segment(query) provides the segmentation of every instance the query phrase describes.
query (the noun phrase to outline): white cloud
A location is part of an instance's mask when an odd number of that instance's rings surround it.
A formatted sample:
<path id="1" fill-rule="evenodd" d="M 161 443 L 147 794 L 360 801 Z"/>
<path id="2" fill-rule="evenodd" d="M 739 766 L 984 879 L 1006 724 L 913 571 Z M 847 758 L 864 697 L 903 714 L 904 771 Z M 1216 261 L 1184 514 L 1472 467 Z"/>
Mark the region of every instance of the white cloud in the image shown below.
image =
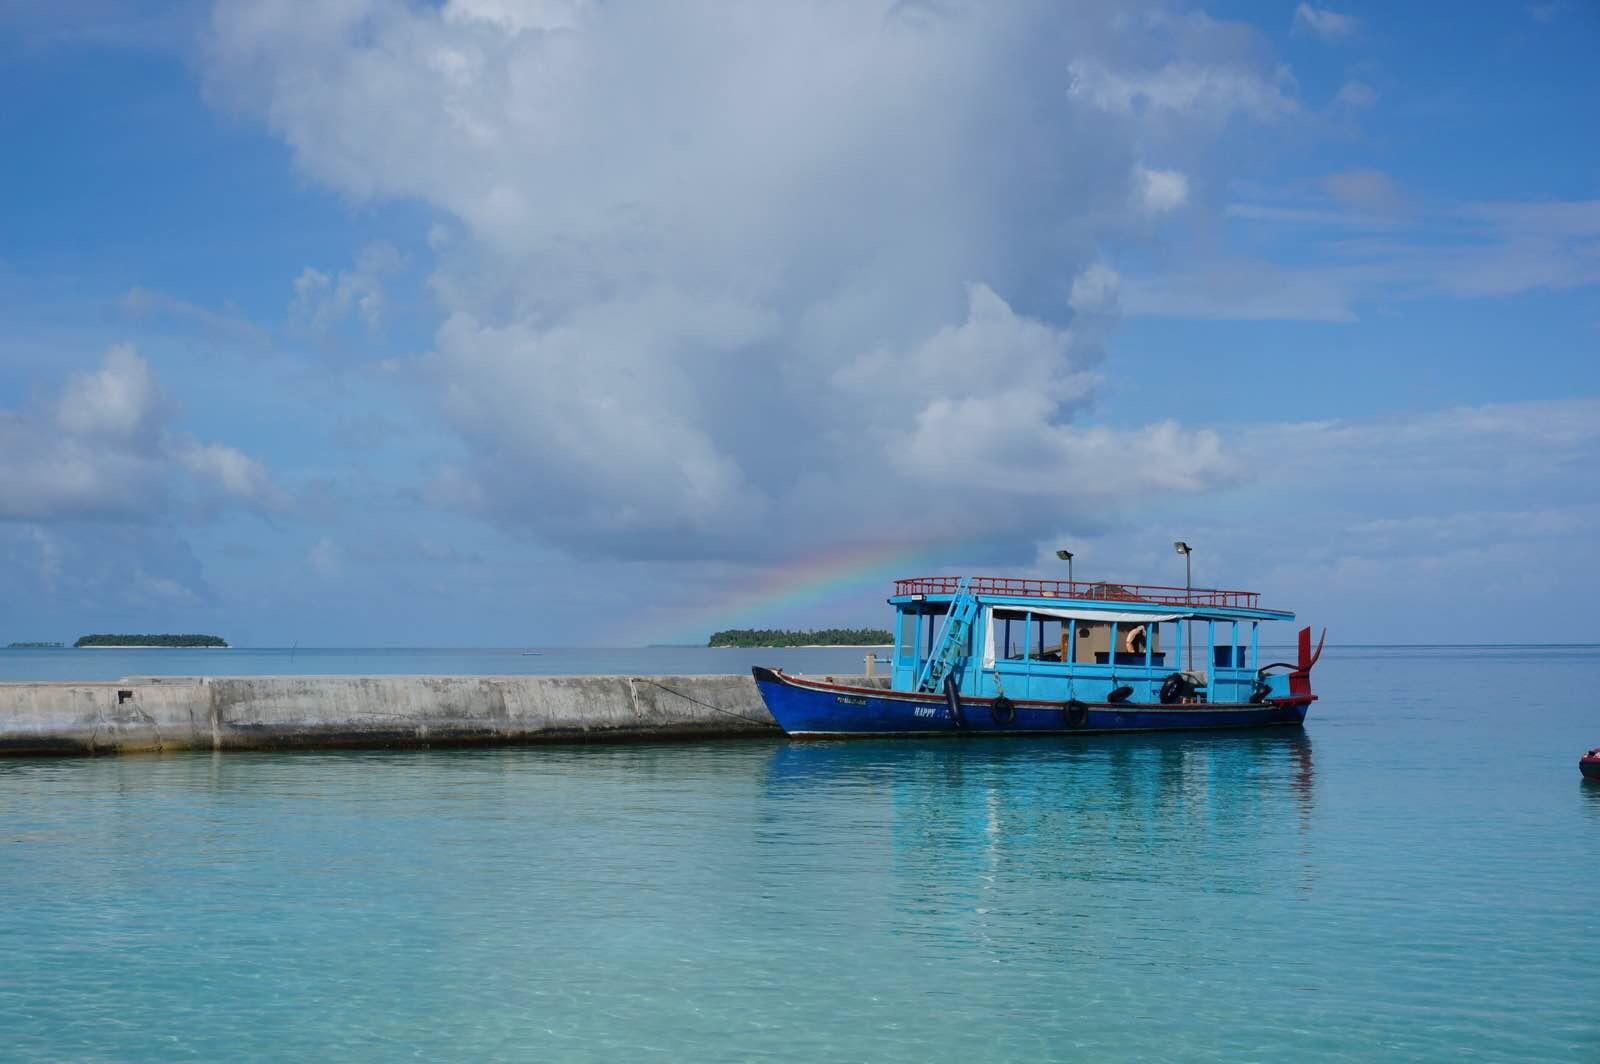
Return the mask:
<path id="1" fill-rule="evenodd" d="M 1283 206 L 1248 203 L 1229 204 L 1224 212 L 1228 217 L 1251 221 L 1279 224 L 1349 227 L 1364 229 L 1382 228 L 1399 224 L 1397 219 L 1352 211 L 1334 206 Z"/>
<path id="2" fill-rule="evenodd" d="M 1187 202 L 1189 193 L 1187 177 L 1182 173 L 1174 170 L 1156 170 L 1139 166 L 1134 169 L 1134 194 L 1137 202 L 1142 209 L 1152 214 L 1166 213 L 1181 207 Z"/>
<path id="3" fill-rule="evenodd" d="M 487 22 L 502 30 L 517 33 L 528 31 L 547 32 L 578 27 L 590 4 L 587 0 L 447 0 L 442 13 L 444 20 L 451 23 Z"/>
<path id="4" fill-rule="evenodd" d="M 1101 109 L 1127 115 L 1143 112 L 1221 122 L 1237 112 L 1260 121 L 1272 121 L 1297 110 L 1294 100 L 1277 81 L 1253 70 L 1176 62 L 1143 71 L 1114 70 L 1091 60 L 1072 65 L 1073 92 Z"/>
<path id="5" fill-rule="evenodd" d="M 204 443 L 185 438 L 172 449 L 178 461 L 193 474 L 213 484 L 226 494 L 235 498 L 258 503 L 272 509 L 286 509 L 290 504 L 289 496 L 274 483 L 264 464 L 230 446 L 218 443 Z"/>
<path id="6" fill-rule="evenodd" d="M 1472 204 L 1456 212 L 1465 227 L 1450 244 L 1373 248 L 1374 258 L 1391 260 L 1390 270 L 1402 269 L 1420 292 L 1462 298 L 1506 296 L 1533 290 L 1561 291 L 1600 284 L 1600 200 L 1519 203 L 1512 202 Z"/>
<path id="7" fill-rule="evenodd" d="M 384 278 L 404 269 L 405 259 L 396 247 L 386 242 L 377 242 L 368 245 L 359 252 L 355 269 L 340 271 L 335 277 L 308 265 L 293 282 L 294 296 L 289 308 L 290 323 L 316 336 L 326 336 L 330 330 L 353 315 L 360 318 L 369 332 L 381 328 L 385 307 Z"/>
<path id="8" fill-rule="evenodd" d="M 147 600 L 172 604 L 191 605 L 199 603 L 201 598 L 195 591 L 178 580 L 171 577 L 152 574 L 138 569 L 131 576 L 140 597 Z"/>
<path id="9" fill-rule="evenodd" d="M 1356 320 L 1350 305 L 1350 286 L 1343 278 L 1314 269 L 1294 269 L 1258 259 L 1233 258 L 1206 262 L 1189 269 L 1142 277 L 1125 277 L 1122 284 L 1122 305 L 1128 315 L 1220 320 L 1299 320 L 1346 322 Z"/>
<path id="10" fill-rule="evenodd" d="M 1472 204 L 1462 209 L 1463 216 L 1488 222 L 1497 229 L 1523 238 L 1600 237 L 1600 199 L 1581 201 L 1508 202 Z"/>
<path id="11" fill-rule="evenodd" d="M 1259 472 L 1258 484 L 1270 482 L 1274 507 L 1297 515 L 1298 535 L 1289 543 L 1260 542 L 1258 564 L 1281 571 L 1286 582 L 1299 580 L 1308 567 L 1326 575 L 1318 595 L 1345 615 L 1347 628 L 1396 609 L 1409 619 L 1421 604 L 1449 603 L 1450 619 L 1390 620 L 1387 628 L 1413 622 L 1426 631 L 1450 631 L 1469 639 L 1473 624 L 1492 624 L 1497 616 L 1542 604 L 1539 613 L 1548 613 L 1552 599 L 1598 591 L 1592 568 L 1579 562 L 1600 547 L 1595 531 L 1600 495 L 1581 472 L 1600 460 L 1600 399 L 1582 398 L 1468 406 L 1388 417 L 1254 426 L 1233 441 L 1242 459 Z M 1250 540 L 1249 523 L 1218 535 Z"/>
<path id="12" fill-rule="evenodd" d="M 270 343 L 270 334 L 243 317 L 236 309 L 230 306 L 221 311 L 213 310 L 149 288 L 134 286 L 128 290 L 118 302 L 119 308 L 132 317 L 141 319 L 166 318 L 197 325 L 206 333 L 225 340 L 242 341 L 257 345 Z"/>
<path id="13" fill-rule="evenodd" d="M 1294 26 L 1296 30 L 1310 31 L 1325 41 L 1334 42 L 1345 40 L 1352 36 L 1360 27 L 1359 19 L 1326 9 L 1316 8 L 1302 1 L 1296 8 L 1294 14 Z"/>
<path id="14" fill-rule="evenodd" d="M 1079 315 L 1093 315 L 1114 314 L 1118 309 L 1118 296 L 1121 279 L 1117 272 L 1103 263 L 1093 263 L 1072 280 L 1068 302 L 1071 308 Z"/>
<path id="15" fill-rule="evenodd" d="M 177 497 L 199 502 L 215 491 L 258 508 L 281 509 L 289 505 L 288 497 L 259 463 L 228 445 L 199 442 L 171 428 L 177 408 L 164 394 L 149 364 L 130 345 L 120 344 L 107 349 L 97 370 L 70 373 L 59 396 L 40 411 L 0 410 L 0 520 L 44 520 L 81 517 L 153 518 L 168 512 Z"/>
<path id="16" fill-rule="evenodd" d="M 997 508 L 1030 501 L 1018 525 L 1040 521 L 1038 492 L 1015 473 L 1033 461 L 1065 475 L 1083 471 L 1076 454 L 1145 446 L 1078 426 L 1091 396 L 1100 337 L 1116 312 L 1114 272 L 1094 273 L 1106 242 L 1149 235 L 1149 216 L 1188 205 L 1188 187 L 1231 122 L 1275 120 L 1297 110 L 1292 83 L 1260 34 L 1245 25 L 1119 4 L 911 6 L 883 3 L 760 6 L 449 3 L 442 8 L 380 0 L 308 10 L 285 0 L 225 0 L 217 7 L 205 67 L 211 97 L 258 116 L 289 145 L 302 172 L 348 196 L 421 200 L 445 217 L 429 238 L 439 266 L 428 282 L 446 312 L 429 355 L 394 368 L 427 381 L 464 452 L 436 467 L 426 495 L 577 552 L 702 557 L 785 548 L 802 539 L 904 535 L 905 481 L 921 492 L 940 429 L 968 433 L 968 456 L 950 474 Z M 361 289 L 320 270 L 303 274 L 296 304 L 305 323 L 360 312 Z M 1222 470 L 1205 438 L 1165 425 L 1148 437 L 1173 448 L 1170 483 L 1199 484 Z M 824 500 L 845 518 L 820 531 L 813 516 Z M 1142 169 L 1145 157 L 1181 162 L 1183 169 Z M 979 517 L 964 513 L 933 521 L 970 527 Z M 1128 498 L 1150 488 L 1149 478 L 1131 478 Z"/>
<path id="17" fill-rule="evenodd" d="M 978 284 L 970 289 L 968 319 L 958 326 L 944 328 L 906 351 L 878 350 L 836 373 L 833 383 L 851 411 L 867 409 L 892 397 L 900 416 L 879 426 L 876 439 L 897 481 L 911 493 L 927 487 L 976 504 L 962 533 L 992 519 L 986 507 L 1026 498 L 1046 513 L 1060 513 L 1064 507 L 1122 494 L 1129 498 L 1154 490 L 1195 491 L 1229 478 L 1233 471 L 1214 433 L 1187 431 L 1169 422 L 1127 431 L 1075 426 L 1071 421 L 1091 401 L 1097 378 L 1092 368 L 1102 357 L 1097 345 L 1082 343 L 1072 332 L 1019 316 L 990 289 Z M 1100 267 L 1080 278 L 1083 307 L 1103 311 L 1114 288 L 1111 272 Z M 903 512 L 899 492 L 888 491 L 892 512 Z M 1071 484 L 1072 504 L 1064 501 L 1063 485 Z"/>
<path id="18" fill-rule="evenodd" d="M 1395 213 L 1402 205 L 1404 199 L 1395 181 L 1386 172 L 1370 169 L 1357 169 L 1333 173 L 1324 178 L 1323 187 L 1329 196 L 1339 203 L 1377 215 Z"/>
<path id="19" fill-rule="evenodd" d="M 1292 470 L 1297 486 L 1309 492 L 1370 486 L 1377 494 L 1430 487 L 1430 501 L 1452 489 L 1479 502 L 1525 490 L 1540 494 L 1600 453 L 1600 398 L 1577 398 L 1456 407 L 1413 415 L 1361 420 L 1335 420 L 1257 425 L 1244 432 L 1238 442 L 1241 451 L 1277 468 Z"/>
<path id="20" fill-rule="evenodd" d="M 26 638 L 70 639 L 85 631 L 83 609 L 89 608 L 97 630 L 157 630 L 170 624 L 175 629 L 187 628 L 191 622 L 177 619 L 192 614 L 172 612 L 208 603 L 214 597 L 194 553 L 170 524 L 96 520 L 41 523 L 0 521 L 0 597 L 12 602 L 28 602 Z"/>
<path id="21" fill-rule="evenodd" d="M 163 494 L 152 459 L 135 453 L 100 447 L 92 440 L 61 434 L 32 416 L 0 410 L 0 452 L 7 456 L 0 466 L 0 519 L 13 520 L 47 519 L 59 516 L 95 516 L 142 511 L 160 504 Z"/>
<path id="22" fill-rule="evenodd" d="M 954 498 L 968 493 L 1048 504 L 1070 490 L 1076 503 L 1094 505 L 1121 495 L 1125 498 L 1156 492 L 1199 492 L 1229 480 L 1236 472 L 1215 431 L 1187 430 L 1170 420 L 1124 432 L 1101 427 L 1083 428 L 1051 421 L 1054 408 L 1045 397 L 1019 392 L 998 397 L 938 399 L 917 412 L 914 428 L 894 439 L 897 472 L 950 491 Z"/>
<path id="23" fill-rule="evenodd" d="M 1344 83 L 1335 97 L 1335 104 L 1355 111 L 1369 108 L 1378 103 L 1379 95 L 1376 89 L 1364 82 L 1353 80 Z"/>
<path id="24" fill-rule="evenodd" d="M 1322 260 L 1288 267 L 1260 257 L 1216 257 L 1196 260 L 1184 269 L 1124 278 L 1122 304 L 1128 314 L 1219 319 L 1353 321 L 1361 305 L 1440 297 L 1459 299 L 1508 296 L 1536 290 L 1561 291 L 1600 284 L 1600 201 L 1479 203 L 1423 209 L 1380 170 L 1350 170 L 1330 175 L 1321 182 L 1321 195 L 1293 197 L 1288 204 L 1231 204 L 1226 215 L 1258 226 L 1257 238 L 1292 225 L 1344 230 L 1315 247 Z M 1293 250 L 1303 260 L 1306 245 L 1297 243 Z"/>
<path id="25" fill-rule="evenodd" d="M 131 440 L 151 431 L 161 398 L 148 365 L 129 344 L 118 344 L 108 349 L 97 371 L 71 373 L 57 406 L 55 420 L 61 429 L 75 436 Z"/>
<path id="26" fill-rule="evenodd" d="M 1600 570 L 1584 562 L 1600 549 L 1600 484 L 1583 473 L 1600 461 L 1600 398 L 1464 406 L 1377 417 L 1257 424 L 1227 433 L 1238 475 L 1230 486 L 1125 520 L 1104 534 L 1073 533 L 1078 572 L 1116 576 L 1173 572 L 1169 541 L 1180 537 L 1196 545 L 1194 576 L 1198 585 L 1258 589 L 1267 605 L 1295 609 L 1304 624 L 1329 626 L 1329 644 L 1516 640 L 1506 618 L 1537 615 L 1540 625 L 1562 633 L 1587 631 L 1583 603 L 1600 590 Z"/>
<path id="27" fill-rule="evenodd" d="M 869 407 L 891 394 L 897 402 L 910 404 L 988 395 L 1000 402 L 1017 392 L 1037 395 L 1053 409 L 1080 405 L 1087 397 L 1094 379 L 1087 369 L 1098 357 L 1098 353 L 1087 354 L 1075 348 L 1071 331 L 1016 315 L 1007 303 L 984 284 L 969 286 L 967 318 L 960 326 L 946 326 L 906 352 L 879 348 L 837 371 L 831 380 L 838 391 Z"/>
<path id="28" fill-rule="evenodd" d="M 772 326 L 765 313 L 737 302 L 696 300 L 670 289 L 654 289 L 634 299 L 589 306 L 562 322 L 541 327 L 526 321 L 490 326 L 463 312 L 452 316 L 440 330 L 431 368 L 440 384 L 444 412 L 476 457 L 476 489 L 454 488 L 455 498 L 485 500 L 487 513 L 577 541 L 600 527 L 615 535 L 642 535 L 655 528 L 720 536 L 747 525 L 751 509 L 759 506 L 738 466 L 703 427 L 722 413 L 703 399 L 696 378 L 760 339 Z"/>

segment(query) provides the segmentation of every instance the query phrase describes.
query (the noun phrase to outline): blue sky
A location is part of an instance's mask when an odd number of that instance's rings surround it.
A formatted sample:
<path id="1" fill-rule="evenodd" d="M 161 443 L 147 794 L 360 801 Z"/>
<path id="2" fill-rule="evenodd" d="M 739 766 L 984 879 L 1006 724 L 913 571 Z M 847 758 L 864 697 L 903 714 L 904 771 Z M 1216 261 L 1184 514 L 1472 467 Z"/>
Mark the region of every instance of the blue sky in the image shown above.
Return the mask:
<path id="1" fill-rule="evenodd" d="M 1600 137 L 1600 11 L 1577 1 L 1439 9 L 1350 4 L 789 4 L 752 7 L 499 0 L 173 3 L 154 13 L 87 0 L 0 7 L 0 196 L 0 594 L 0 640 L 70 639 L 87 630 L 203 630 L 253 645 L 496 645 L 695 641 L 713 627 L 879 622 L 888 579 L 921 569 L 1054 573 L 1057 545 L 1077 548 L 1079 575 L 1181 581 L 1172 539 L 1194 543 L 1197 582 L 1256 589 L 1346 642 L 1600 638 L 1583 603 L 1600 590 Z"/>

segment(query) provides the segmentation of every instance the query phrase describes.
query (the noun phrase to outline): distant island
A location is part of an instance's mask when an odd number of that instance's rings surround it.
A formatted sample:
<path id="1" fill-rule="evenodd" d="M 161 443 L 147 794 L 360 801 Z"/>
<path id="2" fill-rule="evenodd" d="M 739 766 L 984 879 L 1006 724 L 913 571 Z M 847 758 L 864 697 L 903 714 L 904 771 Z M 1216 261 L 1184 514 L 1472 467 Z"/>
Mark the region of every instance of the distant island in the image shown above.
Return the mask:
<path id="1" fill-rule="evenodd" d="M 60 642 L 43 642 L 36 641 L 32 642 L 12 642 L 8 644 L 8 649 L 37 649 L 60 648 L 64 647 L 64 644 Z"/>
<path id="2" fill-rule="evenodd" d="M 873 628 L 857 629 L 832 628 L 810 631 L 799 631 L 768 629 L 734 629 L 716 632 L 709 638 L 708 647 L 789 647 L 812 646 L 878 646 L 891 644 L 893 638 L 887 630 Z"/>
<path id="3" fill-rule="evenodd" d="M 73 645 L 78 648 L 137 647 L 189 648 L 229 648 L 229 644 L 221 638 L 213 635 L 195 634 L 92 634 L 81 636 Z"/>

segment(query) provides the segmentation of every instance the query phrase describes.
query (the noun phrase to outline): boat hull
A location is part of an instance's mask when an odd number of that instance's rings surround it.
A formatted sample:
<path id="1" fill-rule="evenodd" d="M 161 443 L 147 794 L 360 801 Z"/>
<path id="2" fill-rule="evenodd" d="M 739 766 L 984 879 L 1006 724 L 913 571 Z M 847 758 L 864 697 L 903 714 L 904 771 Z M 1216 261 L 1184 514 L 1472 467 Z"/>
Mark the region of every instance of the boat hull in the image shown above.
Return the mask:
<path id="1" fill-rule="evenodd" d="M 1585 779 L 1600 781 L 1600 747 L 1590 751 L 1580 759 L 1580 772 Z"/>
<path id="2" fill-rule="evenodd" d="M 945 696 L 849 686 L 792 677 L 758 666 L 752 673 L 767 708 L 786 733 L 795 737 L 937 736 L 1060 734 L 1251 728 L 1300 725 L 1304 720 L 1314 695 L 1270 699 L 1262 703 L 1161 705 L 1157 704 L 1068 703 L 1019 700 L 996 707 L 997 699 L 963 698 L 952 704 Z"/>

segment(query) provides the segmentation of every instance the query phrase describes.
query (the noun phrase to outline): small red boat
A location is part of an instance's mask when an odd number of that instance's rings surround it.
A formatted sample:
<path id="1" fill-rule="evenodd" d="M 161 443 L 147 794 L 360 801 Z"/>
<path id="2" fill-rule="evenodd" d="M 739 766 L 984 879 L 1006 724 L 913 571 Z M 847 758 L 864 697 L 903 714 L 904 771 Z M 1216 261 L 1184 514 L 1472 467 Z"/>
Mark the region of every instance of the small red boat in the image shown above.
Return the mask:
<path id="1" fill-rule="evenodd" d="M 1581 772 L 1585 779 L 1600 781 L 1600 746 L 1589 750 L 1579 761 Z"/>

